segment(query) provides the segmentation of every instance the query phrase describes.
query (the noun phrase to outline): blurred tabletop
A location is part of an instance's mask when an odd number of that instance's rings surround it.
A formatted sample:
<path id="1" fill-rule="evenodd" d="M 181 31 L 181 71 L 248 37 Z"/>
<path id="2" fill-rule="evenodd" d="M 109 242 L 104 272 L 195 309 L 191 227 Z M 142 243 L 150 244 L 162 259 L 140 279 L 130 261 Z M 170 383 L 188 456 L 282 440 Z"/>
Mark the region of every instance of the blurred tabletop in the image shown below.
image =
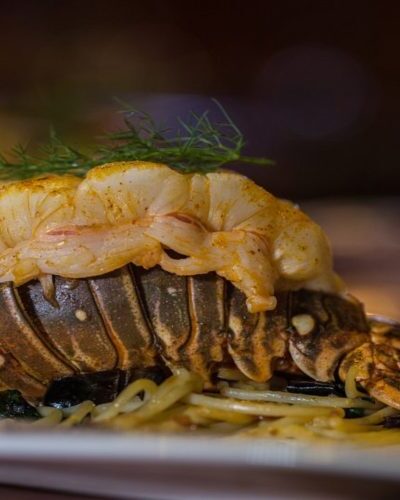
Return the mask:
<path id="1" fill-rule="evenodd" d="M 310 201 L 301 204 L 302 208 L 320 224 L 328 235 L 332 246 L 336 270 L 344 279 L 350 291 L 364 303 L 367 311 L 371 313 L 386 315 L 400 321 L 400 198 L 389 197 L 354 200 L 346 199 Z"/>
<path id="2" fill-rule="evenodd" d="M 10 500 L 72 500 L 70 499 L 79 500 L 100 500 L 105 497 L 93 496 L 89 496 L 71 493 L 64 493 L 48 490 L 25 488 L 20 487 L 4 486 L 0 486 L 0 498 Z"/>

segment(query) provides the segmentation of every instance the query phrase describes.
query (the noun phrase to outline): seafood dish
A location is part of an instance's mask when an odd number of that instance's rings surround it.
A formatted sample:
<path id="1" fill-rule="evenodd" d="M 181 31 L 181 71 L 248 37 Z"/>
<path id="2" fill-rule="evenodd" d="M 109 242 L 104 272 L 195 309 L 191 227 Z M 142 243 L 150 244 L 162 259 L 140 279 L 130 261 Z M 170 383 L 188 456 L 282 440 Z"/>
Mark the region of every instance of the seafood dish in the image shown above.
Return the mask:
<path id="1" fill-rule="evenodd" d="M 181 171 L 159 162 L 138 160 L 110 162 L 91 168 L 84 178 L 73 175 L 50 175 L 7 183 L 0 190 L 0 414 L 6 429 L 12 418 L 31 426 L 97 426 L 128 431 L 132 429 L 218 433 L 245 436 L 349 440 L 390 445 L 400 441 L 400 325 L 387 319 L 367 316 L 361 303 L 346 291 L 346 286 L 334 272 L 330 247 L 323 230 L 294 204 L 277 198 L 243 175 L 222 168 L 207 172 Z"/>

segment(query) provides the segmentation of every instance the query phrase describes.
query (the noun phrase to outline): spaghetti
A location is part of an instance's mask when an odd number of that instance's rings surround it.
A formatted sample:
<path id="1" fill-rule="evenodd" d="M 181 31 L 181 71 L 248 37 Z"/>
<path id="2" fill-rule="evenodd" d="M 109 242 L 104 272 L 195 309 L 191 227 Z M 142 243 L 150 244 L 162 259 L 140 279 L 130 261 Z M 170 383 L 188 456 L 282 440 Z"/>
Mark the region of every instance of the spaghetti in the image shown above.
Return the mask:
<path id="1" fill-rule="evenodd" d="M 313 441 L 340 441 L 371 445 L 400 444 L 400 429 L 385 429 L 386 420 L 400 415 L 400 411 L 372 400 L 359 392 L 354 381 L 346 381 L 346 396 L 321 396 L 291 393 L 285 390 L 274 390 L 266 388 L 267 384 L 258 384 L 244 378 L 236 369 L 224 368 L 219 371 L 219 381 L 216 392 L 204 391 L 200 377 L 183 369 L 179 369 L 159 385 L 148 379 L 140 379 L 131 383 L 111 403 L 96 405 L 88 400 L 66 410 L 43 406 L 38 408 L 41 418 L 32 423 L 36 427 L 54 427 L 94 426 L 126 431 L 138 430 L 173 432 L 207 432 L 223 436 L 294 439 Z M 351 419 L 346 412 L 351 409 L 362 415 Z M 355 376 L 354 372 L 349 371 L 349 378 Z"/>

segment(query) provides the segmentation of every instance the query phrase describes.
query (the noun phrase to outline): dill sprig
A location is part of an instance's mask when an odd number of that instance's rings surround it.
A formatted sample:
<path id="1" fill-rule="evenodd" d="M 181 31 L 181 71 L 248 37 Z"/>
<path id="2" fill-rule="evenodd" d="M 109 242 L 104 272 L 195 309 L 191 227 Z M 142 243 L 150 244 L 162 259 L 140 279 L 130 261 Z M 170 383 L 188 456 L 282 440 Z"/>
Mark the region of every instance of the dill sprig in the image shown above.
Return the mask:
<path id="1" fill-rule="evenodd" d="M 11 151 L 12 160 L 10 160 L 3 155 L 0 155 L 0 180 L 4 181 L 13 180 L 27 179 L 47 174 L 62 174 L 71 173 L 75 175 L 82 176 L 92 167 L 96 165 L 96 161 L 67 145 L 51 130 L 49 136 L 48 143 L 38 148 L 37 154 L 30 154 L 27 146 L 17 144 Z"/>
<path id="2" fill-rule="evenodd" d="M 241 155 L 245 143 L 243 135 L 219 102 L 213 100 L 222 118 L 218 121 L 211 120 L 209 111 L 199 114 L 191 112 L 188 120 L 177 119 L 177 130 L 164 129 L 157 124 L 150 115 L 125 105 L 123 111 L 125 128 L 104 136 L 102 144 L 93 148 L 93 154 L 86 154 L 64 143 L 52 129 L 48 144 L 41 147 L 35 155 L 29 154 L 27 147 L 17 145 L 12 151 L 13 160 L 9 160 L 0 154 L 0 180 L 23 179 L 50 173 L 57 174 L 71 173 L 82 177 L 93 166 L 111 162 L 139 160 L 164 163 L 182 172 L 196 172 L 205 173 L 214 171 L 229 163 L 236 162 L 263 165 L 274 164 L 271 160 L 264 158 L 257 158 Z"/>

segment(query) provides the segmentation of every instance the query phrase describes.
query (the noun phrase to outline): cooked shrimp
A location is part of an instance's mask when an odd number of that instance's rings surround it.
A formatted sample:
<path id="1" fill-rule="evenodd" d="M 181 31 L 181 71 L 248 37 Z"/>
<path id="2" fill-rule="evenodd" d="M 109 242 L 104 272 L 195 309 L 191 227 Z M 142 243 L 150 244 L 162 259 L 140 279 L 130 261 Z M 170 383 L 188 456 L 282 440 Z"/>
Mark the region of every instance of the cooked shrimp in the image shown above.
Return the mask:
<path id="1" fill-rule="evenodd" d="M 78 278 L 100 275 L 130 263 L 148 268 L 159 265 L 167 271 L 182 275 L 194 275 L 213 271 L 230 281 L 246 295 L 248 310 L 252 312 L 275 309 L 276 301 L 274 295 L 276 290 L 307 288 L 336 292 L 341 286 L 332 269 L 332 260 L 328 242 L 321 228 L 296 207 L 287 202 L 279 200 L 242 175 L 227 171 L 205 174 L 182 174 L 164 165 L 145 162 L 123 162 L 105 165 L 92 169 L 83 181 L 72 176 L 44 178 L 13 183 L 0 188 L 0 282 L 13 281 L 17 286 L 27 281 L 49 274 Z M 186 258 L 173 259 L 168 253 L 168 249 L 176 251 Z"/>

